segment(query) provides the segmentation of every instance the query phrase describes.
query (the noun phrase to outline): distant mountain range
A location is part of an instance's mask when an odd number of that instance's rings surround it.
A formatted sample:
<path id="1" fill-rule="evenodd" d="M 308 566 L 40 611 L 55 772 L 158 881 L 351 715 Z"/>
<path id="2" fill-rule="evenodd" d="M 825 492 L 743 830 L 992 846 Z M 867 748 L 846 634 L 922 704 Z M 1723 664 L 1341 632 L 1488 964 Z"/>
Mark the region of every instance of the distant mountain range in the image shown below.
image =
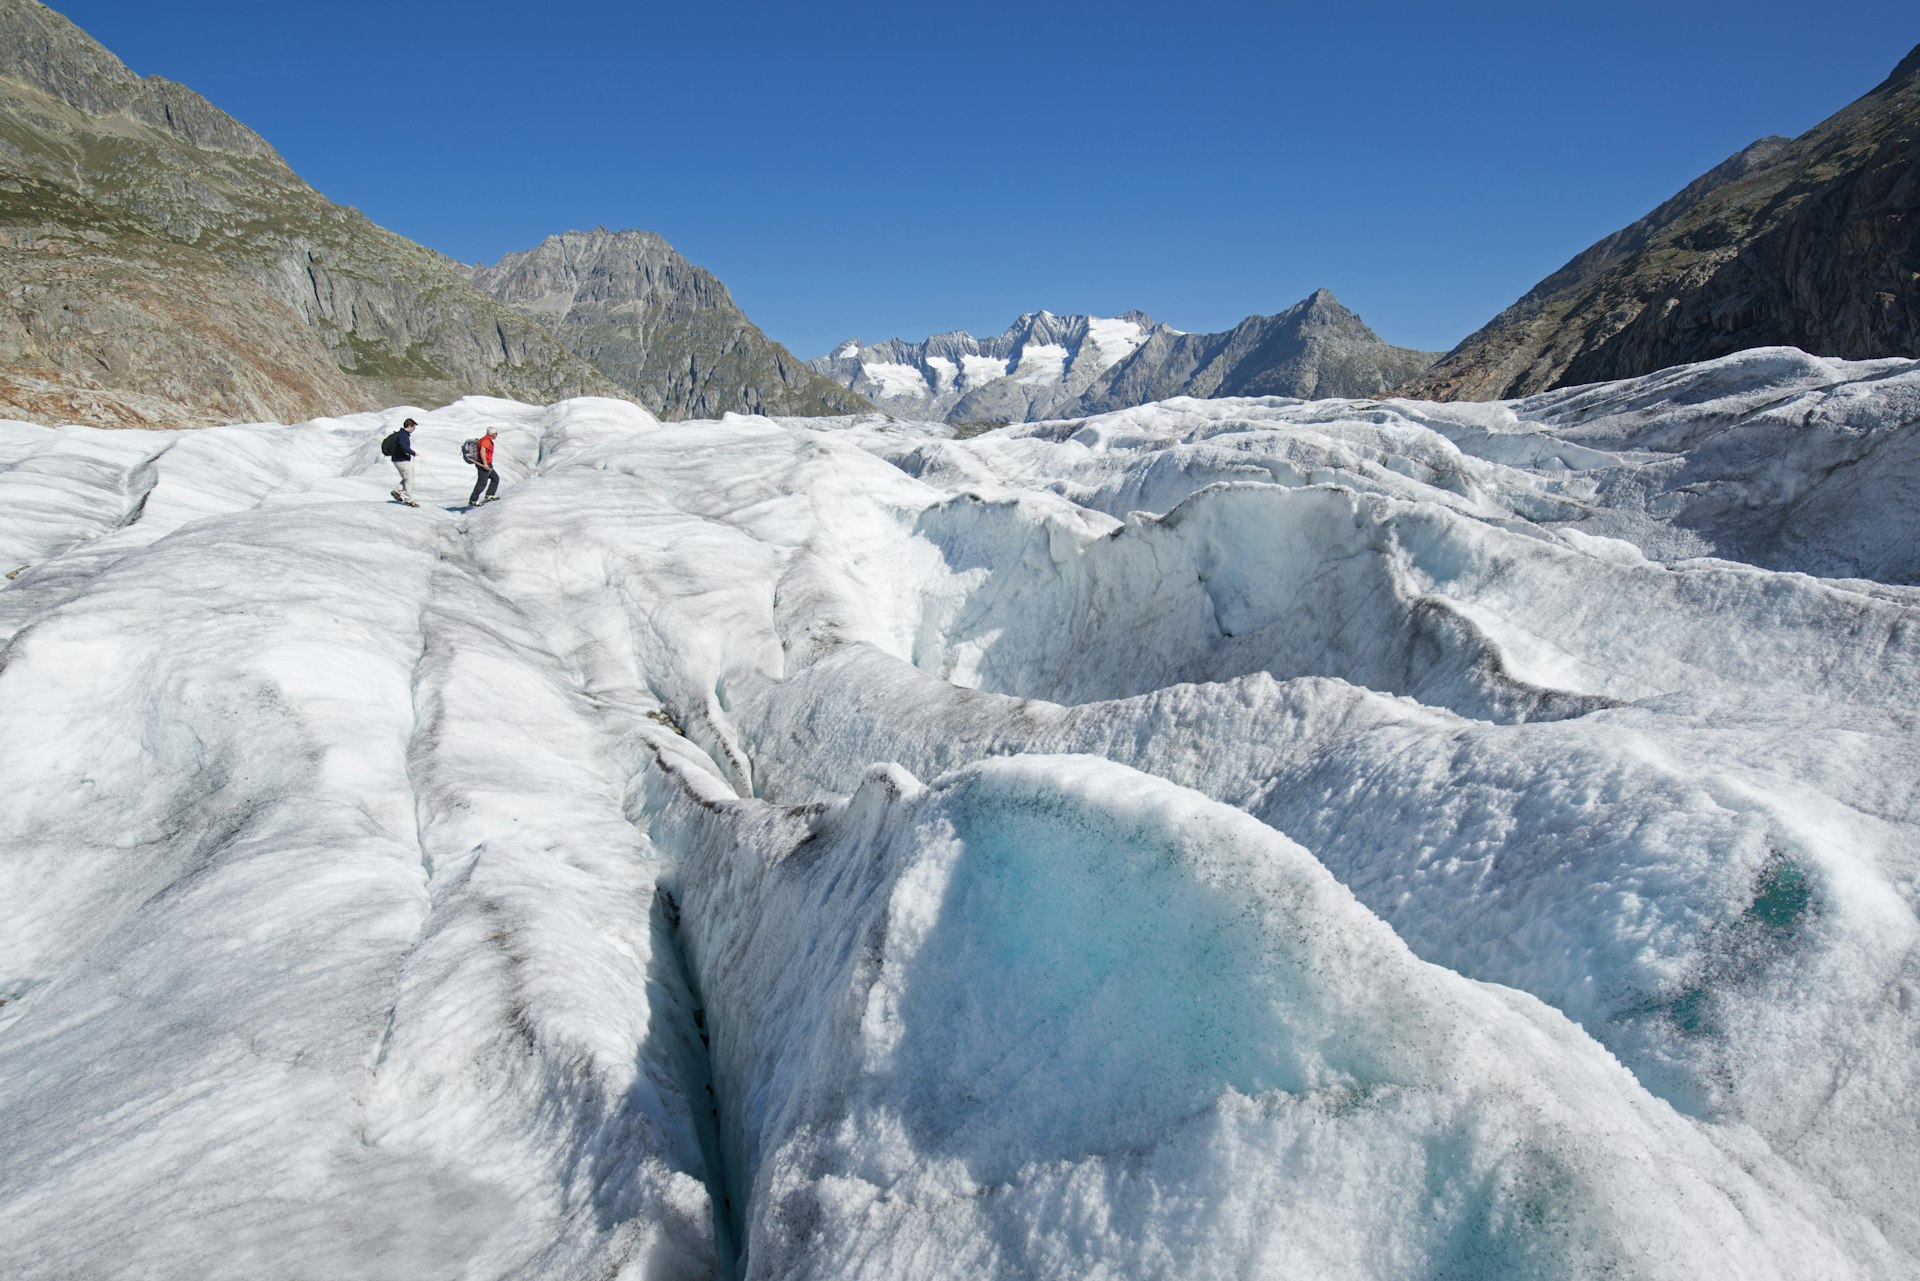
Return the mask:
<path id="1" fill-rule="evenodd" d="M 0 0 L 0 288 L 0 416 L 105 425 L 176 426 L 243 420 L 292 420 L 403 403 L 437 406 L 472 391 L 543 403 L 582 393 L 629 396 L 666 418 L 698 416 L 734 409 L 803 414 L 865 409 L 860 399 L 816 377 L 747 321 L 719 282 L 646 233 L 571 233 L 489 268 L 469 268 L 379 227 L 307 186 L 264 140 L 182 85 L 139 75 L 65 18 L 33 0 Z"/>
<path id="2" fill-rule="evenodd" d="M 962 331 L 950 331 L 916 342 L 895 339 L 864 346 L 857 337 L 839 344 L 831 354 L 809 362 L 812 368 L 894 415 L 940 421 L 1021 421 L 1044 416 L 1082 395 L 1104 373 L 1139 349 L 1158 326 L 1139 311 L 1112 319 L 1038 311 L 1022 315 L 1000 335 L 982 339 Z"/>
<path id="3" fill-rule="evenodd" d="M 1117 318 L 1027 313 L 1000 335 L 984 339 L 956 330 L 913 343 L 897 339 L 870 345 L 851 338 L 809 364 L 838 384 L 861 394 L 890 415 L 956 423 L 1023 421 L 1097 413 L 1177 396 L 1281 396 L 1301 398 L 1374 395 L 1428 367 L 1438 354 L 1390 346 L 1324 289 L 1275 316 L 1253 316 L 1223 334 L 1193 334 L 1175 330 L 1135 310 Z"/>
<path id="4" fill-rule="evenodd" d="M 1796 139 L 1763 138 L 1708 172 L 1645 217 L 1588 248 L 1455 348 L 1441 362 L 1398 389 L 1407 396 L 1453 400 L 1516 397 L 1550 388 L 1625 378 L 1758 346 L 1789 345 L 1822 356 L 1861 358 L 1920 355 L 1920 48 L 1914 50 L 1872 91 Z"/>

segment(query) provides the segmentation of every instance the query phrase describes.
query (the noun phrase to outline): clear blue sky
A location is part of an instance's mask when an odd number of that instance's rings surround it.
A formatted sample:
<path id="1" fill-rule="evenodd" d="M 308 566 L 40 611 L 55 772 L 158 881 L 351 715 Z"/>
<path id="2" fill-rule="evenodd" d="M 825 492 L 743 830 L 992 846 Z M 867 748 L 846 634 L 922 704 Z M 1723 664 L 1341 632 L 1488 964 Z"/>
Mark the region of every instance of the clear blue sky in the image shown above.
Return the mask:
<path id="1" fill-rule="evenodd" d="M 1593 240 L 1633 220 L 1725 156 L 1766 133 L 1798 134 L 1878 83 L 1920 38 L 1914 0 L 1751 0 L 1747 3 L 1416 3 L 790 4 L 349 0 L 283 5 L 247 0 L 53 0 L 137 71 L 181 80 L 265 136 L 316 188 L 402 234 L 466 261 L 491 261 L 570 227 L 652 228 L 724 281 L 757 324 L 804 357 L 843 339 L 997 331 L 1025 309 L 1112 314 L 1135 307 L 1186 330 L 1216 330 L 1328 287 L 1393 343 L 1444 350 Z"/>

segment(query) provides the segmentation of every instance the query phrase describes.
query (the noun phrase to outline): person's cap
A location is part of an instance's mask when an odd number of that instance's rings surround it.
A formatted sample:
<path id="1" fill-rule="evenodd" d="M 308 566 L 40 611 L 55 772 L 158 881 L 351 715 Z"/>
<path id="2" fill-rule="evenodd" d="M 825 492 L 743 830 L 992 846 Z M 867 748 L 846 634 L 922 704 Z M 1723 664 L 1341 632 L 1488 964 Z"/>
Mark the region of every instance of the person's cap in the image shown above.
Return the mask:
<path id="1" fill-rule="evenodd" d="M 415 419 L 408 417 L 410 418 L 405 419 L 402 425 L 403 428 L 412 428 L 417 425 Z"/>

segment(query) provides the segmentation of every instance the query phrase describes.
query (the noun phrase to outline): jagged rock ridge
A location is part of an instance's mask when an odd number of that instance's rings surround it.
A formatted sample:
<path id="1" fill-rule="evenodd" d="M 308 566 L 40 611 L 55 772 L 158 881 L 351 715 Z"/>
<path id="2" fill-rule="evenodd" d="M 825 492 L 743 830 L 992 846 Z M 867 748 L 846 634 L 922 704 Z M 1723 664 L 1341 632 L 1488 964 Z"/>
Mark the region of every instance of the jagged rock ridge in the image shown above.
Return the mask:
<path id="1" fill-rule="evenodd" d="M 1756 347 L 1784 345 L 1831 357 L 1866 358 L 1920 355 L 1920 47 L 1871 92 L 1796 139 L 1763 138 L 1710 171 L 1636 223 L 1598 242 L 1542 282 L 1400 391 L 1433 399 L 1492 399 L 1627 377 Z"/>
<path id="2" fill-rule="evenodd" d="M 731 411 L 785 415 L 846 414 L 871 408 L 861 397 L 822 377 L 758 329 L 736 305 L 723 282 L 685 259 L 657 234 L 638 230 L 610 231 L 603 227 L 553 236 L 531 250 L 507 255 L 497 264 L 465 269 L 470 279 L 493 298 L 541 324 L 562 343 L 658 415 L 670 419 L 709 418 Z"/>
<path id="3" fill-rule="evenodd" d="M 1136 311 L 1117 319 L 1028 313 L 998 337 L 983 340 L 955 330 L 913 344 L 897 339 L 869 346 L 851 338 L 811 365 L 844 385 L 860 391 L 892 414 L 955 422 L 1020 421 L 1094 414 L 1178 396 L 1252 396 L 1329 397 L 1374 395 L 1426 368 L 1438 354 L 1389 346 L 1324 288 L 1281 314 L 1250 317 L 1230 331 L 1214 334 L 1183 333 Z"/>

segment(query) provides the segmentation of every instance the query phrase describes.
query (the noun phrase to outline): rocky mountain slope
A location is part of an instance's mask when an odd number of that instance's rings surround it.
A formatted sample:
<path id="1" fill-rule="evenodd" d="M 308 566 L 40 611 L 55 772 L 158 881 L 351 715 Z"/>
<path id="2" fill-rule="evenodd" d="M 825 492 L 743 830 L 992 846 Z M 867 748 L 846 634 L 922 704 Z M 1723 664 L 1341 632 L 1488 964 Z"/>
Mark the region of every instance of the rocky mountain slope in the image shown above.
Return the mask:
<path id="1" fill-rule="evenodd" d="M 1324 289 L 1281 314 L 1250 317 L 1224 334 L 1191 334 L 1172 329 L 1137 311 L 1116 319 L 1029 312 L 1001 335 L 983 340 L 957 330 L 913 344 L 896 339 L 866 347 L 853 338 L 810 364 L 844 386 L 860 391 L 892 415 L 956 422 L 1024 421 L 1098 413 L 1178 396 L 1362 396 L 1376 394 L 1426 368 L 1438 354 L 1390 346 Z"/>
<path id="2" fill-rule="evenodd" d="M 1826 356 L 1865 358 L 1920 355 L 1920 48 L 1914 49 L 1884 83 L 1797 139 L 1765 138 L 1721 164 L 1636 223 L 1590 247 L 1472 335 L 1432 369 L 1400 388 L 1405 395 L 1441 399 L 1495 399 L 1634 375 L 1758 346 L 1787 345 Z"/>
<path id="3" fill-rule="evenodd" d="M 596 229 L 553 236 L 529 251 L 508 255 L 495 265 L 467 269 L 468 277 L 493 298 L 541 324 L 569 348 L 658 415 L 671 419 L 718 417 L 727 411 L 798 415 L 843 414 L 871 408 L 861 397 L 822 377 L 751 323 L 717 277 L 681 257 L 663 238 L 646 231 Z"/>
<path id="4" fill-rule="evenodd" d="M 1277 315 L 1249 317 L 1229 332 L 1214 334 L 1183 334 L 1160 327 L 1134 355 L 1117 365 L 1081 398 L 1076 412 L 1099 413 L 1172 397 L 1282 396 L 1304 398 L 1359 397 L 1375 395 L 1429 366 L 1439 353 L 1403 349 L 1383 342 L 1362 320 L 1323 288 Z"/>
<path id="5" fill-rule="evenodd" d="M 265 141 L 181 85 L 135 74 L 72 23 L 33 0 L 0 0 L 0 274 L 9 302 L 0 312 L 0 413 L 21 417 L 151 426 L 270 418 L 291 419 L 400 402 L 438 404 L 474 390 L 539 401 L 586 392 L 613 392 L 611 384 L 531 322 L 494 302 L 461 277 L 452 261 L 374 225 L 357 211 L 331 203 L 296 176 Z"/>

